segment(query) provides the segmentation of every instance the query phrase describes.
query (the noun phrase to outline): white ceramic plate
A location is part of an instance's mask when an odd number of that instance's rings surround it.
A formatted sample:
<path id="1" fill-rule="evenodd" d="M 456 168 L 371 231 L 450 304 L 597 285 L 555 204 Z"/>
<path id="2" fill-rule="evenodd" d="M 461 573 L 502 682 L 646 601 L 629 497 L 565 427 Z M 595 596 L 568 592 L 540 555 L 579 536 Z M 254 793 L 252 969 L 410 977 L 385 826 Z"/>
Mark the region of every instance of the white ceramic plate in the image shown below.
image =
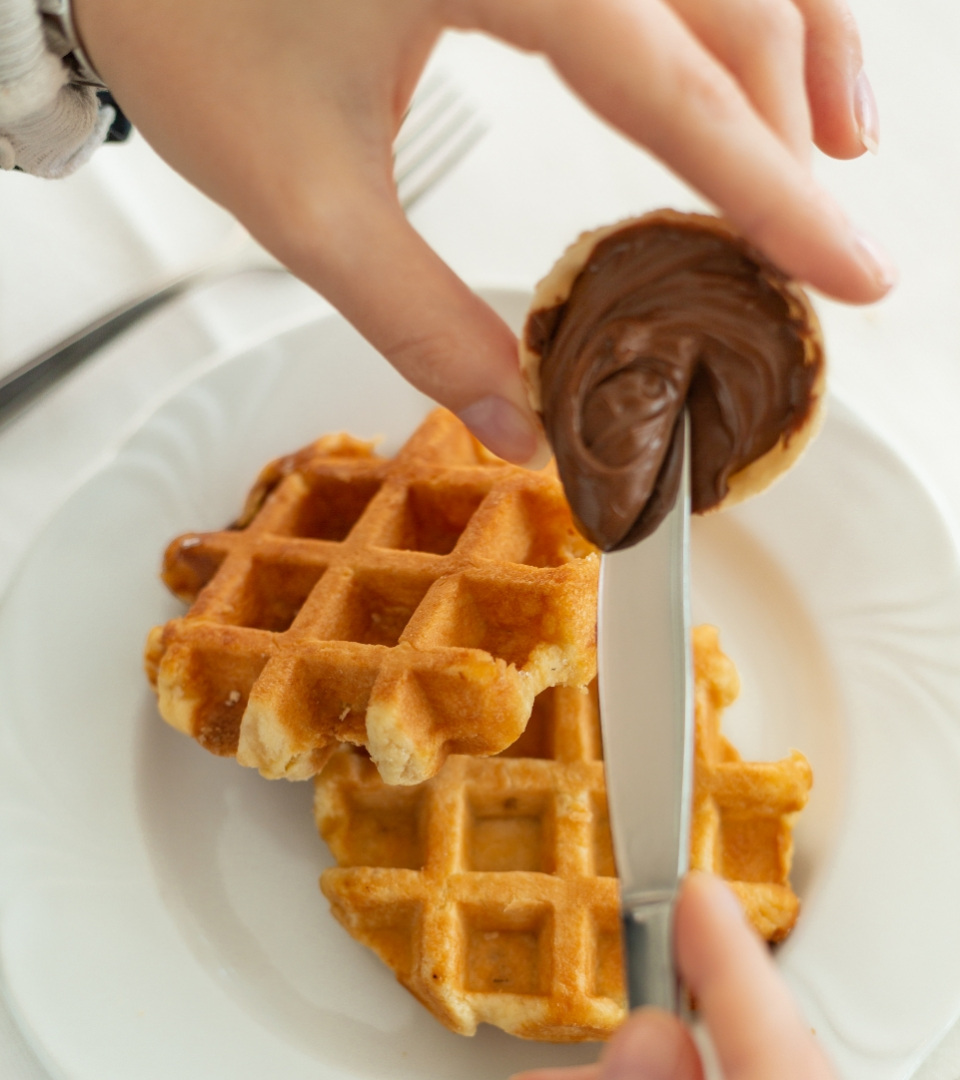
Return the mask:
<path id="1" fill-rule="evenodd" d="M 429 406 L 337 318 L 306 325 L 217 362 L 171 397 L 60 509 L 30 553 L 0 608 L 0 951 L 3 988 L 18 1023 L 52 1075 L 77 1080 L 166 1080 L 177 1075 L 219 1078 L 493 1080 L 530 1065 L 592 1060 L 597 1048 L 531 1045 L 486 1028 L 471 1041 L 447 1033 L 331 918 L 315 882 L 330 858 L 313 829 L 310 786 L 271 782 L 205 752 L 160 722 L 139 660 L 146 631 L 178 610 L 156 578 L 163 546 L 180 531 L 218 527 L 233 517 L 261 463 L 332 429 L 384 436 L 387 449 L 396 448 Z M 716 624 L 743 677 L 744 696 L 730 712 L 726 730 L 747 756 L 778 757 L 795 745 L 809 755 L 817 778 L 813 799 L 797 832 L 796 883 L 806 902 L 801 924 L 778 956 L 818 1033 L 850 1080 L 904 1079 L 960 1009 L 960 937 L 953 927 L 960 880 L 960 578 L 956 553 L 931 498 L 894 454 L 841 403 L 834 400 L 823 434 L 798 468 L 772 491 L 740 509 L 694 524 L 695 614 Z M 526 297 L 504 292 L 493 298 L 515 320 Z"/>

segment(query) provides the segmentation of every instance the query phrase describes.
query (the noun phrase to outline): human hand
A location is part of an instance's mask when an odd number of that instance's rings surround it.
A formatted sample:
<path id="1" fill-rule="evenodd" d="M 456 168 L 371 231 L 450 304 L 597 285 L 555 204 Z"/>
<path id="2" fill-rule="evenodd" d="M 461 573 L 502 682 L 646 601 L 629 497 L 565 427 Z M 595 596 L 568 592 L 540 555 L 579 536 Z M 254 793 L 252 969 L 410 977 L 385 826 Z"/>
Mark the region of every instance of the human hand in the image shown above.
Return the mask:
<path id="1" fill-rule="evenodd" d="M 844 0 L 247 0 L 156 0 L 147 7 L 118 0 L 74 0 L 75 18 L 88 53 L 140 132 L 175 169 L 234 214 L 266 248 L 333 303 L 416 386 L 457 413 L 492 450 L 509 459 L 523 462 L 543 453 L 542 436 L 520 381 L 514 337 L 498 316 L 463 284 L 410 226 L 398 203 L 392 179 L 392 143 L 420 73 L 441 31 L 447 26 L 484 31 L 529 51 L 543 52 L 586 103 L 699 189 L 784 271 L 842 300 L 865 303 L 879 298 L 892 284 L 893 270 L 813 179 L 809 165 L 812 139 L 834 157 L 854 157 L 876 140 L 876 108 L 862 72 L 858 36 Z"/>
<path id="2" fill-rule="evenodd" d="M 733 892 L 718 878 L 694 871 L 686 879 L 676 906 L 675 933 L 676 959 L 686 987 L 697 1000 L 699 1011 L 709 1029 L 725 1080 L 833 1080 L 834 1073 L 796 1007 L 763 942 L 746 921 Z M 692 1036 L 676 1017 L 656 1009 L 640 1009 L 632 1014 L 607 1045 L 597 1065 L 559 1069 L 547 1069 L 520 1074 L 512 1080 L 703 1080 L 703 1069 Z"/>

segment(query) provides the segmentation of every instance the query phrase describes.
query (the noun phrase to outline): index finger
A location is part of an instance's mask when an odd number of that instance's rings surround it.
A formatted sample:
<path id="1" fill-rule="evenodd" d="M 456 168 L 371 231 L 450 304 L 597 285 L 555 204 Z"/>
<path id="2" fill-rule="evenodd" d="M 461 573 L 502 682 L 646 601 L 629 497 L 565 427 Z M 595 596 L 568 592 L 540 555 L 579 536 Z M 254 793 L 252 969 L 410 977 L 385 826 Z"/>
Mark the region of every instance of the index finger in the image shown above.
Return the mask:
<path id="1" fill-rule="evenodd" d="M 675 937 L 678 962 L 684 982 L 696 999 L 708 1028 L 727 1080 L 834 1080 L 834 1074 L 792 998 L 761 939 L 747 923 L 737 898 L 719 878 L 696 872 L 687 876 L 677 905 Z"/>
<path id="2" fill-rule="evenodd" d="M 602 116 L 654 154 L 713 202 L 743 233 L 788 274 L 842 300 L 860 303 L 876 300 L 888 291 L 895 279 L 894 269 L 878 247 L 853 229 L 838 206 L 751 105 L 747 95 L 725 67 L 706 50 L 664 0 L 554 0 L 550 4 L 539 0 L 462 0 L 456 7 L 463 25 L 485 30 L 524 48 L 545 53 L 572 88 Z"/>

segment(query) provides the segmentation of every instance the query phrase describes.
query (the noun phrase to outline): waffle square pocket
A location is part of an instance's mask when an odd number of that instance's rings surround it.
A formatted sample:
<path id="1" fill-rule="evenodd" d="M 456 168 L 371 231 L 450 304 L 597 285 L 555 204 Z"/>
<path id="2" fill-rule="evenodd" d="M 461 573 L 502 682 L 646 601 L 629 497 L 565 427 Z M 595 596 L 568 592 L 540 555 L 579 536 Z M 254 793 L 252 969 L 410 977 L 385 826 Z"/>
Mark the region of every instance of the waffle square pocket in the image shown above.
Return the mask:
<path id="1" fill-rule="evenodd" d="M 173 541 L 164 557 L 163 580 L 190 608 L 187 614 L 151 631 L 144 660 L 164 719 L 215 753 L 233 756 L 271 778 L 303 779 L 315 775 L 342 741 L 365 747 L 388 784 L 415 784 L 433 775 L 450 753 L 493 754 L 522 734 L 537 695 L 551 685 L 585 686 L 595 673 L 595 600 L 599 558 L 576 531 L 556 474 L 513 467 L 488 453 L 450 412 L 435 410 L 392 460 L 377 456 L 371 444 L 345 435 L 330 435 L 264 468 L 236 525 L 219 532 L 186 534 Z"/>
<path id="2" fill-rule="evenodd" d="M 497 757 L 451 756 L 433 779 L 409 789 L 387 786 L 365 753 L 345 748 L 333 756 L 316 780 L 314 817 L 338 865 L 323 872 L 320 885 L 339 921 L 392 968 L 399 980 L 449 1029 L 470 1036 L 483 1021 L 523 1037 L 557 1042 L 607 1038 L 626 1017 L 618 885 L 609 827 L 595 683 L 587 691 L 558 687 L 540 693 L 523 737 Z M 787 936 L 799 913 L 799 901 L 789 883 L 795 818 L 807 801 L 812 778 L 807 760 L 797 752 L 775 763 L 745 762 L 720 732 L 721 715 L 740 690 L 736 669 L 720 649 L 716 629 L 705 625 L 694 632 L 696 683 L 696 747 L 691 867 L 721 874 L 736 892 L 751 923 L 770 942 Z"/>

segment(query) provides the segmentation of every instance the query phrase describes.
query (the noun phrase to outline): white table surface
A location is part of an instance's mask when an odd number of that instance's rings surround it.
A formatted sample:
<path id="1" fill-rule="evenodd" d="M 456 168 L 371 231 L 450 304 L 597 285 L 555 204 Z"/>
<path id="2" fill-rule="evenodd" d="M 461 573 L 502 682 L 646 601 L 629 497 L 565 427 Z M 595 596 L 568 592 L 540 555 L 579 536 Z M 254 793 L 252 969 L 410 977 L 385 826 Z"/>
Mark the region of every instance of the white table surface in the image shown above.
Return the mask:
<path id="1" fill-rule="evenodd" d="M 887 437 L 936 494 L 953 534 L 960 538 L 960 351 L 957 298 L 960 293 L 960 66 L 960 8 L 946 0 L 860 0 L 854 4 L 881 113 L 881 153 L 851 163 L 819 162 L 822 177 L 860 225 L 883 240 L 900 264 L 902 280 L 895 292 L 879 305 L 858 310 L 819 300 L 835 383 Z M 463 278 L 472 284 L 531 287 L 578 231 L 662 205 L 696 209 L 701 202 L 667 171 L 600 123 L 572 97 L 546 65 L 477 36 L 445 37 L 434 62 L 455 77 L 492 126 L 467 160 L 413 212 L 414 223 Z M 185 267 L 222 245 L 234 226 L 228 217 L 168 169 L 138 137 L 125 146 L 104 148 L 76 177 L 56 182 L 0 173 L 0 374 L 169 268 Z M 33 537 L 65 495 L 152 405 L 181 381 L 214 347 L 235 345 L 267 327 L 288 325 L 325 310 L 325 303 L 298 283 L 273 276 L 251 275 L 210 289 L 151 320 L 103 353 L 0 436 L 0 591 Z M 23 1036 L 0 1003 L 0 1076 L 13 1080 L 47 1080 Z M 943 1040 L 916 1074 L 917 1080 L 956 1080 L 960 1075 L 960 1026 Z"/>

